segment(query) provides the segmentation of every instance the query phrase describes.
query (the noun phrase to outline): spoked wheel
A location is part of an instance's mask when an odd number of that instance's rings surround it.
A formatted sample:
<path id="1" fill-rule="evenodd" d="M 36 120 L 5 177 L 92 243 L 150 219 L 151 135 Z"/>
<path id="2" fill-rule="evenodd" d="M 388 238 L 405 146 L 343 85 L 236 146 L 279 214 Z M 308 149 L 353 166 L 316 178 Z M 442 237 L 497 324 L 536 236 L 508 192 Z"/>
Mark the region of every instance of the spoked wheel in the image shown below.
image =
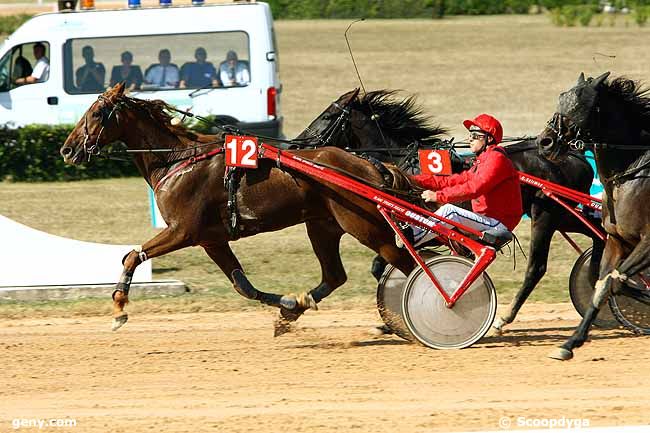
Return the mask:
<path id="1" fill-rule="evenodd" d="M 611 310 L 618 321 L 626 328 L 639 335 L 650 335 L 650 290 L 645 285 L 643 281 L 637 277 L 638 284 L 637 287 L 644 287 L 641 291 L 644 297 L 640 300 L 623 294 L 614 295 L 609 298 L 609 305 Z"/>
<path id="2" fill-rule="evenodd" d="M 447 308 L 444 300 L 422 269 L 418 267 L 409 276 L 405 284 L 402 302 L 403 319 L 408 328 L 417 340 L 426 346 L 437 349 L 462 349 L 470 346 L 484 336 L 494 321 L 497 305 L 495 289 L 488 275 L 484 273 L 476 280 L 452 308 Z M 473 261 L 455 256 L 440 256 L 427 260 L 426 264 L 447 294 L 451 295 L 458 287 L 473 265 Z"/>
<path id="3" fill-rule="evenodd" d="M 591 272 L 590 265 L 592 254 L 592 247 L 582 253 L 575 262 L 570 275 L 569 284 L 569 292 L 571 300 L 577 312 L 578 312 L 582 318 L 591 304 L 595 288 L 595 283 L 598 278 L 598 267 Z M 593 323 L 597 327 L 605 329 L 610 329 L 620 327 L 619 323 L 610 308 L 602 308 Z"/>
<path id="4" fill-rule="evenodd" d="M 379 282 L 377 289 L 377 305 L 378 311 L 385 325 L 395 334 L 409 341 L 415 341 L 415 339 L 408 329 L 402 318 L 402 299 L 403 289 L 406 282 L 407 278 L 401 271 L 389 264 L 385 270 Z M 438 254 L 428 250 L 422 250 L 418 252 L 425 261 L 430 258 Z"/>

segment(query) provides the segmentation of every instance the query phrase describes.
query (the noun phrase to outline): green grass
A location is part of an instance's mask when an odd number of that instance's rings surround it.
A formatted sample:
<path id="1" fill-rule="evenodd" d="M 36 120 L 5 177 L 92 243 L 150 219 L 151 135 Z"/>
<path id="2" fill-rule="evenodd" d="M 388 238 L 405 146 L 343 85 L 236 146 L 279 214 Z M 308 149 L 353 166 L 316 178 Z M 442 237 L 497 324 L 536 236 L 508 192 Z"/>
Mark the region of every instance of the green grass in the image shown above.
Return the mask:
<path id="1" fill-rule="evenodd" d="M 58 183 L 0 183 L 0 213 L 35 228 L 57 235 L 88 241 L 133 244 L 141 244 L 156 233 L 150 226 L 146 187 L 142 179 L 123 179 Z M 320 280 L 319 265 L 312 251 L 303 226 L 295 226 L 279 232 L 262 234 L 234 242 L 233 248 L 254 284 L 262 289 L 279 293 L 297 292 L 314 287 Z M 243 300 L 235 293 L 227 279 L 200 248 L 188 248 L 153 260 L 154 279 L 178 279 L 187 282 L 193 293 L 184 296 L 140 300 L 135 297 L 130 312 L 181 312 L 218 311 L 248 307 L 252 308 L 258 305 Z M 376 283 L 369 273 L 369 266 L 374 253 L 361 245 L 350 236 L 344 236 L 341 249 L 342 257 L 350 280 L 326 301 L 324 305 L 370 305 L 374 303 Z M 90 300 L 22 303 L 13 302 L 0 304 L 0 316 L 4 317 L 85 315 L 110 313 L 109 299 L 101 300 Z M 554 241 L 548 273 L 532 297 L 533 301 L 556 302 L 568 301 L 567 282 L 570 269 L 577 254 L 558 236 Z M 497 288 L 501 302 L 508 302 L 524 277 L 525 259 L 517 252 L 517 268 L 514 272 L 512 258 L 500 256 L 490 268 L 489 273 Z M 526 249 L 528 244 L 530 224 L 525 220 L 516 231 Z"/>

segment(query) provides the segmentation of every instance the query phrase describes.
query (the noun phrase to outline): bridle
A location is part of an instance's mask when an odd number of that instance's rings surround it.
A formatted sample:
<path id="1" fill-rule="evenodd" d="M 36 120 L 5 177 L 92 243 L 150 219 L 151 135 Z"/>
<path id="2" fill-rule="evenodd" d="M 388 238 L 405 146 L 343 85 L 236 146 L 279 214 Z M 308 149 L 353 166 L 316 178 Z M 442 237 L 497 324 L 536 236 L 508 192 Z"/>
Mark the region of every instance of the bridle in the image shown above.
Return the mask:
<path id="1" fill-rule="evenodd" d="M 309 143 L 313 143 L 314 139 L 317 142 L 316 146 L 327 146 L 340 134 L 345 132 L 348 123 L 347 121 L 351 111 L 348 106 L 352 102 L 350 101 L 346 106 L 342 106 L 335 101 L 331 103 L 326 111 L 328 111 L 330 107 L 333 107 L 340 111 L 340 113 L 335 120 L 328 125 L 324 130 L 320 132 L 309 127 L 308 125 L 305 129 L 310 135 L 306 137 L 291 140 L 291 143 L 300 145 L 304 142 Z"/>
<path id="2" fill-rule="evenodd" d="M 547 123 L 547 128 L 554 132 L 557 138 L 557 144 L 566 143 L 571 150 L 580 151 L 584 151 L 596 144 L 592 139 L 590 134 L 583 131 L 583 129 L 567 115 L 555 112 L 552 118 Z M 574 137 L 567 141 L 566 139 L 569 135 Z M 595 111 L 599 112 L 598 106 Z M 566 133 L 562 132 L 566 129 Z"/>
<path id="3" fill-rule="evenodd" d="M 105 128 L 112 117 L 115 116 L 115 121 L 119 123 L 118 111 L 124 106 L 125 102 L 121 99 L 115 104 L 103 95 L 99 95 L 97 100 L 103 104 L 93 115 L 98 114 L 101 116 L 100 123 L 101 127 L 93 145 L 88 146 L 91 136 L 87 124 L 88 111 L 84 115 L 84 140 L 82 145 L 89 163 L 92 156 L 99 156 L 101 153 L 101 148 L 99 142 Z M 109 103 L 111 107 L 109 112 L 108 107 Z"/>

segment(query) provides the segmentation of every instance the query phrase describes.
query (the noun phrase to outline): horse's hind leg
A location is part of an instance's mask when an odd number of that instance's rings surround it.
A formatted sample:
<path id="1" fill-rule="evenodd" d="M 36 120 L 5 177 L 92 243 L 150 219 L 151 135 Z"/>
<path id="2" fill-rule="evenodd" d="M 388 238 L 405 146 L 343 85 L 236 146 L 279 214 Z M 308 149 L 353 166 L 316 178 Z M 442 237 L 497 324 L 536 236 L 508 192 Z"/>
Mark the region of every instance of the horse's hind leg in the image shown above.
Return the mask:
<path id="1" fill-rule="evenodd" d="M 573 349 L 582 346 L 587 339 L 589 330 L 598 313 L 610 294 L 610 289 L 612 284 L 611 273 L 620 262 L 625 253 L 625 248 L 619 239 L 613 236 L 609 236 L 606 244 L 601 263 L 600 274 L 600 278 L 596 284 L 592 303 L 585 313 L 578 327 L 567 341 L 549 355 L 550 358 L 561 360 L 570 360 L 573 356 Z"/>
<path id="2" fill-rule="evenodd" d="M 388 262 L 384 258 L 379 255 L 376 255 L 373 260 L 370 271 L 374 278 L 379 282 L 387 266 Z"/>
<path id="3" fill-rule="evenodd" d="M 555 230 L 550 214 L 546 213 L 545 215 L 537 217 L 533 220 L 531 230 L 531 240 L 526 272 L 524 280 L 519 290 L 505 312 L 495 320 L 493 327 L 498 334 L 503 333 L 503 327 L 513 321 L 521 308 L 546 272 L 551 241 Z"/>
<path id="4" fill-rule="evenodd" d="M 322 275 L 321 283 L 307 293 L 300 294 L 297 299 L 297 305 L 292 309 L 281 307 L 280 317 L 275 326 L 275 336 L 281 335 L 289 330 L 289 323 L 297 320 L 309 307 L 317 309 L 317 303 L 329 295 L 337 288 L 344 284 L 347 278 L 341 259 L 339 251 L 341 237 L 344 232 L 335 220 L 313 220 L 306 222 L 307 232 L 313 249 L 320 263 Z"/>
<path id="5" fill-rule="evenodd" d="M 191 245 L 191 240 L 185 233 L 178 230 L 174 230 L 168 227 L 162 231 L 152 239 L 143 244 L 137 251 L 133 250 L 126 255 L 123 260 L 123 272 L 113 294 L 113 318 L 112 330 L 114 331 L 118 329 L 128 321 L 128 314 L 123 310 L 128 301 L 128 295 L 133 275 L 138 265 L 145 261 Z"/>

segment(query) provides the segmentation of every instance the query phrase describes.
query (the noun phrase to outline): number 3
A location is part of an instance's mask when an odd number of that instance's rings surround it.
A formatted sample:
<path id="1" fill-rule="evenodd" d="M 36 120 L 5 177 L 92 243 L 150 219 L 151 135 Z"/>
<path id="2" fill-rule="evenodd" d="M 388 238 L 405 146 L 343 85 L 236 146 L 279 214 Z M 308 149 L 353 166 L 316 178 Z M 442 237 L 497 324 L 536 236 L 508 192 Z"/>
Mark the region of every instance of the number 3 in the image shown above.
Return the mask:
<path id="1" fill-rule="evenodd" d="M 442 158 L 440 154 L 436 152 L 431 152 L 428 154 L 428 158 L 430 162 L 428 165 L 428 170 L 429 168 L 430 172 L 436 174 L 442 172 L 444 166 L 442 162 Z"/>

